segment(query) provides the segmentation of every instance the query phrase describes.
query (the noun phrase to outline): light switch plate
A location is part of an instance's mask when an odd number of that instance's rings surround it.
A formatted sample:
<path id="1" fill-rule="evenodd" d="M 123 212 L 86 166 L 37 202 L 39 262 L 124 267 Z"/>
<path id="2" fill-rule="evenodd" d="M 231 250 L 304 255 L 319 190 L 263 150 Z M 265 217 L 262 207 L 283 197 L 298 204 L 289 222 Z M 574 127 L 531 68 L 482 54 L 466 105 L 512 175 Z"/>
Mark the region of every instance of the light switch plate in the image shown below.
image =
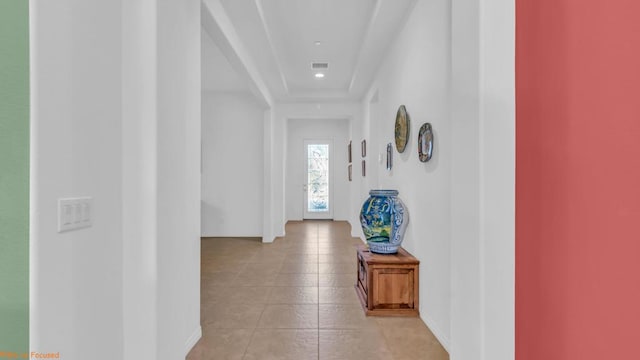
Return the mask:
<path id="1" fill-rule="evenodd" d="M 60 233 L 85 228 L 92 226 L 92 197 L 79 197 L 77 198 L 68 198 L 58 199 L 58 232 Z"/>

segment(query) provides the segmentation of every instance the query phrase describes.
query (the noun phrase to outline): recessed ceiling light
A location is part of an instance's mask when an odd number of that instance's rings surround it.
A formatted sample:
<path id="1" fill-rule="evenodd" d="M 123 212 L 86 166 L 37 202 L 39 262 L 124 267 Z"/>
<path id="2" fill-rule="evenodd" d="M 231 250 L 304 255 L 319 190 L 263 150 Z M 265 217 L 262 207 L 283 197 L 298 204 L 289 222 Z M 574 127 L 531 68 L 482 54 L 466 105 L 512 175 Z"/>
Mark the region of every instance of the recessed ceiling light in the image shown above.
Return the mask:
<path id="1" fill-rule="evenodd" d="M 316 73 L 315 76 L 317 78 L 323 78 L 325 77 L 324 73 Z"/>
<path id="2" fill-rule="evenodd" d="M 318 46 L 322 44 L 322 42 L 320 41 L 316 41 L 315 40 L 314 45 Z"/>

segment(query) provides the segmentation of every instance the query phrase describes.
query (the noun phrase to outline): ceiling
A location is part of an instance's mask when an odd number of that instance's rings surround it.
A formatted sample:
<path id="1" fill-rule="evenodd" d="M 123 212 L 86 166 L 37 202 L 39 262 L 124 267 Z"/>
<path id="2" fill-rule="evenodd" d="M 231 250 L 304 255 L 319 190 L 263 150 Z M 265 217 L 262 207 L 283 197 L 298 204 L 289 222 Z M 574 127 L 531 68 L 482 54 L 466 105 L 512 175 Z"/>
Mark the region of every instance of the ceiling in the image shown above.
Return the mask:
<path id="1" fill-rule="evenodd" d="M 369 87 L 389 45 L 402 26 L 416 0 L 217 0 L 220 4 L 244 49 L 275 100 L 288 102 L 303 101 L 333 101 L 360 100 Z M 203 85 L 223 91 L 226 86 L 232 91 L 248 87 L 242 76 L 235 74 L 235 80 L 229 74 L 231 67 L 209 36 L 203 36 Z M 318 71 L 311 68 L 311 62 L 327 62 L 329 66 L 327 70 Z M 313 75 L 321 71 L 325 76 L 319 79 Z"/>

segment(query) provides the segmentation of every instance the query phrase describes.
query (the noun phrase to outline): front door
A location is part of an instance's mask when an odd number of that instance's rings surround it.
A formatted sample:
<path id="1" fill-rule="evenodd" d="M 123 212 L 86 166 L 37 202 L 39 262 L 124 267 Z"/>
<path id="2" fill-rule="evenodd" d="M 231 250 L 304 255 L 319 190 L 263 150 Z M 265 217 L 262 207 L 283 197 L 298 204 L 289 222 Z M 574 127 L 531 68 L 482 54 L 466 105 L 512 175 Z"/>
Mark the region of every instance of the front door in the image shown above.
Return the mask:
<path id="1" fill-rule="evenodd" d="M 304 204 L 303 219 L 333 219 L 332 188 L 331 179 L 333 174 L 331 170 L 332 164 L 331 159 L 333 143 L 331 140 L 317 140 L 319 141 L 305 140 L 304 145 L 305 171 L 305 184 L 303 185 L 304 197 Z"/>

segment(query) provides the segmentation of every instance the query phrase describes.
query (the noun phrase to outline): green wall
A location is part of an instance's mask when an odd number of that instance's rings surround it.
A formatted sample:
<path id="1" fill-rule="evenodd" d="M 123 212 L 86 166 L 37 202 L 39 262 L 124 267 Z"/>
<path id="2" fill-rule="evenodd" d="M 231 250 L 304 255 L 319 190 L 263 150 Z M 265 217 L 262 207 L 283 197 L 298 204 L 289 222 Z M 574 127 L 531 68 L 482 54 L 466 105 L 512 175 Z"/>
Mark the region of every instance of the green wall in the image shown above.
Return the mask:
<path id="1" fill-rule="evenodd" d="M 29 351 L 29 25 L 28 0 L 0 0 L 0 352 L 9 352 L 22 353 Z"/>

